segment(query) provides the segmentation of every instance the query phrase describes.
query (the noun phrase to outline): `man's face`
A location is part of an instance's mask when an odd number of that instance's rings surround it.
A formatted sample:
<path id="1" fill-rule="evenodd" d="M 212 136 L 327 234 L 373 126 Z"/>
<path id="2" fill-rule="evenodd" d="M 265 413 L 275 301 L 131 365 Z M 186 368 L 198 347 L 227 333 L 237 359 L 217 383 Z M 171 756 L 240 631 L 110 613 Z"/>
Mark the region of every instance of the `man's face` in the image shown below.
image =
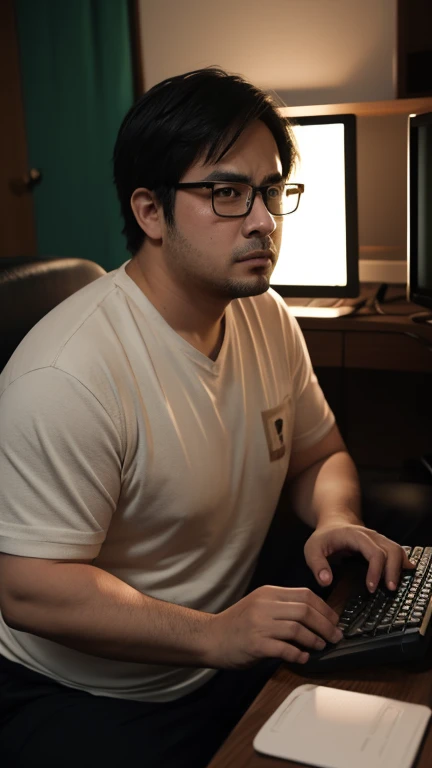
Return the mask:
<path id="1" fill-rule="evenodd" d="M 268 290 L 270 277 L 276 263 L 281 241 L 282 217 L 274 217 L 268 212 L 260 194 L 256 195 L 252 209 L 248 215 L 240 218 L 221 218 L 213 212 L 211 202 L 211 191 L 207 189 L 177 190 L 174 211 L 174 225 L 165 229 L 163 248 L 166 267 L 171 275 L 185 287 L 225 300 L 260 294 Z M 282 180 L 282 167 L 276 143 L 269 129 L 261 121 L 256 121 L 245 129 L 235 144 L 219 163 L 208 165 L 198 162 L 188 169 L 181 182 L 221 181 L 227 173 L 227 179 L 241 181 L 257 186 Z"/>

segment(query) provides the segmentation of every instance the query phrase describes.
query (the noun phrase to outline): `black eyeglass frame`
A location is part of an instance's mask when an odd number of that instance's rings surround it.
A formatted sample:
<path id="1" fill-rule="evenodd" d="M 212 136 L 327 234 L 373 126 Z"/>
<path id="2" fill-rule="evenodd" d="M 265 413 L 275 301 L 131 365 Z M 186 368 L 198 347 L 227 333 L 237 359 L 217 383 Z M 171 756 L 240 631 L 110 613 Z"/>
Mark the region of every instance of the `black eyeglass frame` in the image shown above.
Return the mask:
<path id="1" fill-rule="evenodd" d="M 212 182 L 193 182 L 177 183 L 173 188 L 177 190 L 186 189 L 211 189 L 212 193 L 212 209 L 216 216 L 227 218 L 243 218 L 249 215 L 252 209 L 255 199 L 257 193 L 260 192 L 264 203 L 267 209 L 272 216 L 283 216 L 292 214 L 298 209 L 300 202 L 301 195 L 304 193 L 305 185 L 301 183 L 285 183 L 283 187 L 296 187 L 298 196 L 297 204 L 293 211 L 275 214 L 270 211 L 267 202 L 267 196 L 268 190 L 279 185 L 274 183 L 265 185 L 257 186 L 256 187 L 245 182 L 237 182 L 230 180 L 219 180 Z M 252 192 L 249 204 L 245 213 L 239 214 L 223 214 L 216 212 L 214 204 L 214 186 L 223 184 L 229 186 L 233 184 L 241 184 L 250 188 Z"/>

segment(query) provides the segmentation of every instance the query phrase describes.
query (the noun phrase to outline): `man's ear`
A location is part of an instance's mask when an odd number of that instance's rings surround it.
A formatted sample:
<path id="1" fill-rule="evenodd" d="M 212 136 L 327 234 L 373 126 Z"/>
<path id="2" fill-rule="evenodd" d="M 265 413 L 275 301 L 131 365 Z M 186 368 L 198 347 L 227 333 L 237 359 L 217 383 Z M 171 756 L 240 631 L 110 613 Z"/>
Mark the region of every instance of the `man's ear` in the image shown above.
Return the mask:
<path id="1" fill-rule="evenodd" d="M 147 236 L 152 239 L 162 239 L 163 223 L 162 219 L 163 215 L 162 208 L 158 202 L 153 192 L 144 188 L 139 188 L 133 191 L 131 198 L 131 207 L 138 224 Z"/>

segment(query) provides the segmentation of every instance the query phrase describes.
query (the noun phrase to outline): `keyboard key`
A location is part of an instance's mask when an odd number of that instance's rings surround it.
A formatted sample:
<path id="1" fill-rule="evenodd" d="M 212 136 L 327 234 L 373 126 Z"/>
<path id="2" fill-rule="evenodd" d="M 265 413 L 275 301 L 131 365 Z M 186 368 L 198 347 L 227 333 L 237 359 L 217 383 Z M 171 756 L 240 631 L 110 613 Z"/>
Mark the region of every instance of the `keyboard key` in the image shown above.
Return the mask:
<path id="1" fill-rule="evenodd" d="M 389 632 L 390 623 L 383 623 L 377 626 L 375 631 L 377 635 L 381 635 Z"/>
<path id="2" fill-rule="evenodd" d="M 420 626 L 420 625 L 422 621 L 421 617 L 417 617 L 411 616 L 408 621 L 407 624 L 408 627 L 411 627 Z"/>
<path id="3" fill-rule="evenodd" d="M 395 620 L 391 626 L 389 631 L 392 632 L 396 632 L 403 631 L 406 626 L 406 622 L 403 620 Z"/>

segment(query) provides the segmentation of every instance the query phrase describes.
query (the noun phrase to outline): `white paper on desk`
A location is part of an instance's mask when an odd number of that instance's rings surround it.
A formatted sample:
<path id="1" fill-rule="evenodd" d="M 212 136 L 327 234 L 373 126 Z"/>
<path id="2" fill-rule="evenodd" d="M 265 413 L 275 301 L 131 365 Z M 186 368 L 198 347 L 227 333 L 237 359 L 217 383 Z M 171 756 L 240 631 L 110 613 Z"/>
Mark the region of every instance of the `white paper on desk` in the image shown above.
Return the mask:
<path id="1" fill-rule="evenodd" d="M 321 768 L 410 768 L 415 758 L 431 714 L 431 709 L 426 706 L 398 701 L 379 696 L 307 684 L 298 687 L 289 695 L 256 735 L 253 744 L 257 751 L 274 756 L 304 763 Z"/>

